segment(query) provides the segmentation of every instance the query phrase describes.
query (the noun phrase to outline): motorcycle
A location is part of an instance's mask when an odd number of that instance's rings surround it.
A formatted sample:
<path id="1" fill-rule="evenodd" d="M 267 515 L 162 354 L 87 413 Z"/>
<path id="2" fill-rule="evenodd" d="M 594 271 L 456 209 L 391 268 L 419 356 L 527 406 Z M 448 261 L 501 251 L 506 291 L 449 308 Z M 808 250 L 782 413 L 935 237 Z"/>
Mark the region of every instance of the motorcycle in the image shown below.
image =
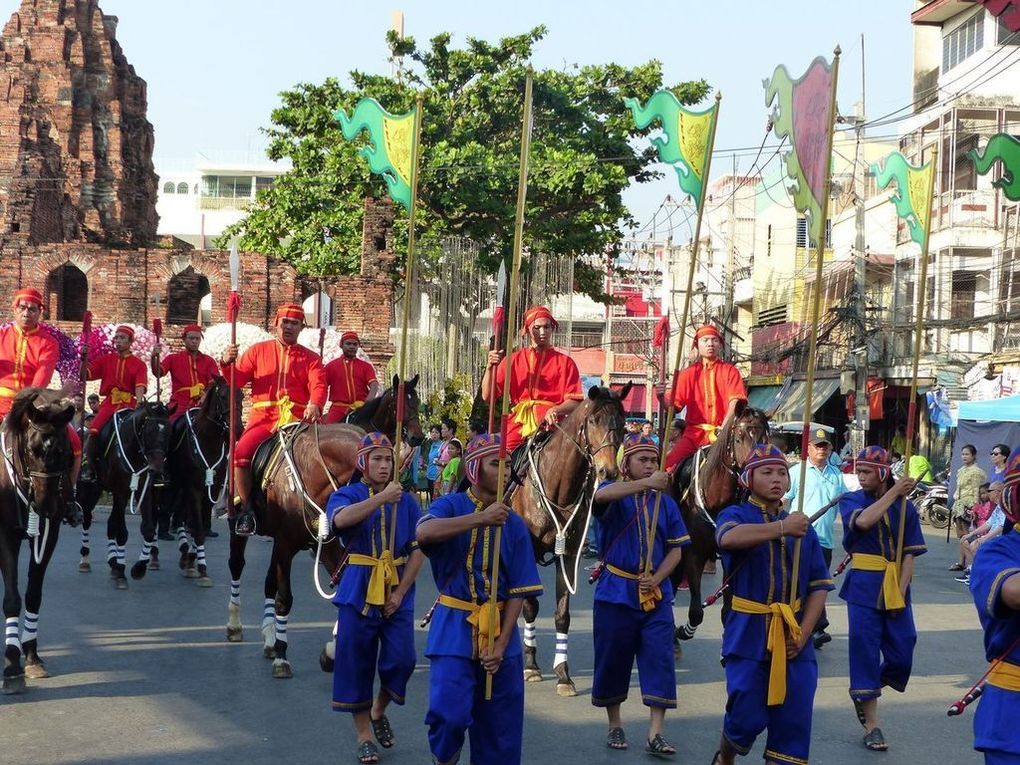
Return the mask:
<path id="1" fill-rule="evenodd" d="M 926 523 L 937 529 L 944 529 L 949 525 L 951 516 L 948 497 L 948 486 L 944 481 L 947 473 L 937 475 L 937 482 L 930 483 L 919 481 L 909 495 L 909 499 L 915 505 L 921 522 Z"/>

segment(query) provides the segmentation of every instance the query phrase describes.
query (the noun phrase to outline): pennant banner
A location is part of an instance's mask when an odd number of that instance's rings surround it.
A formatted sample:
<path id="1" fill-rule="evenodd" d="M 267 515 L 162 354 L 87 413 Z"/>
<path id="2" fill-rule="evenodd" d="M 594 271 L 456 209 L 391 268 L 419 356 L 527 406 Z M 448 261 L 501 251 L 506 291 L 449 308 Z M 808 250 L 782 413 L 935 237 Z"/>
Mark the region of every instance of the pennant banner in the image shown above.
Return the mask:
<path id="1" fill-rule="evenodd" d="M 886 158 L 885 163 L 872 165 L 878 187 L 884 190 L 892 180 L 896 182 L 897 190 L 890 198 L 896 209 L 897 215 L 905 221 L 909 229 L 912 240 L 923 246 L 925 241 L 925 236 L 929 231 L 932 203 L 929 193 L 933 168 L 931 161 L 920 167 L 912 166 L 900 152 L 893 152 Z"/>
<path id="2" fill-rule="evenodd" d="M 337 110 L 333 116 L 339 122 L 344 138 L 353 141 L 362 130 L 368 130 L 371 145 L 363 147 L 360 152 L 368 161 L 371 172 L 382 176 L 393 200 L 409 211 L 411 207 L 411 178 L 414 161 L 415 125 L 415 108 L 403 115 L 393 115 L 386 111 L 375 99 L 364 98 L 359 101 L 350 117 L 342 110 Z"/>
<path id="3" fill-rule="evenodd" d="M 776 102 L 771 116 L 774 133 L 778 138 L 788 137 L 792 149 L 785 154 L 787 175 L 796 182 L 791 189 L 795 208 L 806 216 L 811 243 L 821 242 L 825 223 L 822 213 L 826 181 L 831 161 L 827 148 L 834 117 L 831 113 L 832 67 L 822 56 L 812 62 L 807 71 L 800 79 L 792 80 L 785 66 L 778 66 L 770 80 L 764 80 L 767 107 Z"/>
<path id="4" fill-rule="evenodd" d="M 997 161 L 1002 161 L 1001 177 L 993 181 L 993 186 L 1002 189 L 1005 196 L 1012 201 L 1020 201 L 1020 139 L 1008 134 L 996 134 L 990 137 L 983 152 L 973 149 L 966 154 L 974 162 L 977 172 L 982 175 L 987 174 Z"/>
<path id="5" fill-rule="evenodd" d="M 692 198 L 696 206 L 700 207 L 702 200 L 712 121 L 715 115 L 716 107 L 700 112 L 689 111 L 683 107 L 675 95 L 667 89 L 655 92 L 643 106 L 635 98 L 625 98 L 624 103 L 631 111 L 638 129 L 645 129 L 656 120 L 660 120 L 665 137 L 655 137 L 650 140 L 657 149 L 661 161 L 670 164 L 676 171 L 681 189 Z"/>

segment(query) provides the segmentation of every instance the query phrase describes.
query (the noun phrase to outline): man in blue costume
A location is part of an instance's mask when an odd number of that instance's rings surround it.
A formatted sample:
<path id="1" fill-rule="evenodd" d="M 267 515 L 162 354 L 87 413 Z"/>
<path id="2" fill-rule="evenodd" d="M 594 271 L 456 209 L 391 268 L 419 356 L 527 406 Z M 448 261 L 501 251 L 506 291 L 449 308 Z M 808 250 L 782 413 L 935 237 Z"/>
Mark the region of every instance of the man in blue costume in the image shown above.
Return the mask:
<path id="1" fill-rule="evenodd" d="M 416 499 L 394 480 L 393 447 L 386 435 L 374 431 L 362 437 L 357 453 L 355 480 L 334 492 L 325 509 L 332 528 L 338 532 L 347 552 L 344 569 L 332 602 L 338 607 L 338 623 L 335 652 L 333 710 L 352 713 L 358 740 L 358 762 L 367 765 L 379 762 L 379 754 L 372 740 L 373 734 L 383 748 L 390 748 L 396 742 L 385 710 L 391 701 L 403 705 L 408 682 L 415 668 L 414 625 L 414 582 L 424 560 L 414 536 L 421 509 Z M 372 701 L 376 673 L 381 687 Z"/>
<path id="2" fill-rule="evenodd" d="M 437 498 L 418 524 L 417 539 L 430 562 L 439 594 L 424 651 L 431 661 L 429 710 L 425 718 L 433 761 L 444 765 L 458 762 L 466 734 L 470 735 L 472 765 L 513 765 L 521 762 L 524 712 L 524 689 L 522 647 L 517 622 L 525 598 L 542 594 L 529 531 L 520 517 L 496 500 L 499 464 L 500 436 L 492 434 L 476 437 L 465 450 L 465 472 L 470 489 Z M 500 563 L 495 602 L 489 599 L 495 540 L 501 526 Z M 484 697 L 487 674 L 492 676 L 492 697 L 486 701 Z"/>
<path id="3" fill-rule="evenodd" d="M 605 483 L 595 493 L 593 511 L 599 521 L 598 544 L 603 553 L 594 594 L 593 629 L 595 663 L 592 696 L 593 705 L 606 708 L 609 728 L 606 745 L 613 749 L 627 748 L 620 712 L 621 705 L 628 695 L 632 666 L 636 658 L 643 702 L 651 710 L 646 750 L 656 756 L 674 756 L 677 750 L 661 735 L 666 711 L 676 707 L 676 686 L 673 637 L 675 627 L 672 608 L 673 593 L 669 577 L 681 560 L 681 547 L 691 542 L 675 501 L 664 493 L 670 484 L 667 473 L 658 471 L 659 447 L 648 435 L 628 434 L 622 446 L 621 471 L 625 480 Z M 661 491 L 659 512 L 652 529 L 656 495 Z M 646 570 L 651 542 L 651 569 Z"/>
<path id="4" fill-rule="evenodd" d="M 807 764 L 809 756 L 812 714 L 818 674 L 812 635 L 828 594 L 834 588 L 816 533 L 803 513 L 789 514 L 782 509 L 782 499 L 791 486 L 785 454 L 773 444 L 755 446 L 738 480 L 750 492 L 747 501 L 727 507 L 718 517 L 716 537 L 730 581 L 732 600 L 724 625 L 722 651 L 725 663 L 728 696 L 720 747 L 712 764 L 733 765 L 736 755 L 747 755 L 761 731 L 768 731 L 764 757 L 767 765 Z M 801 545 L 795 597 L 790 598 L 797 542 Z"/>
<path id="5" fill-rule="evenodd" d="M 878 700 L 885 685 L 903 693 L 910 678 L 913 652 L 917 637 L 910 602 L 910 589 L 915 557 L 927 552 L 917 513 L 912 503 L 907 502 L 901 568 L 897 566 L 900 520 L 903 501 L 917 482 L 908 476 L 893 481 L 890 458 L 885 450 L 877 446 L 868 446 L 857 455 L 857 473 L 862 489 L 842 495 L 839 505 L 844 531 L 843 547 L 853 557 L 840 591 L 840 597 L 847 602 L 849 630 L 849 659 L 850 693 L 859 721 L 865 729 L 863 743 L 871 751 L 885 751 L 888 747 L 878 718 Z"/>

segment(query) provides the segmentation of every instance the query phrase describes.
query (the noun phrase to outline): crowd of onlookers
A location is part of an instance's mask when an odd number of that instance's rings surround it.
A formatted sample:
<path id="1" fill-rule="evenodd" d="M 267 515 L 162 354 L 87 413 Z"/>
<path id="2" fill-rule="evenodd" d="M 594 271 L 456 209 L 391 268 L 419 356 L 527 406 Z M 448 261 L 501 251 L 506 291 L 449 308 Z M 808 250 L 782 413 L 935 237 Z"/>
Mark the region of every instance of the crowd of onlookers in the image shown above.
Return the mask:
<path id="1" fill-rule="evenodd" d="M 465 443 L 470 443 L 473 438 L 486 432 L 485 426 L 475 422 L 469 424 L 465 441 L 457 437 L 457 424 L 452 419 L 444 418 L 440 423 L 430 425 L 424 441 L 418 446 L 408 448 L 407 455 L 402 464 L 401 483 L 406 487 L 417 492 L 424 504 L 440 496 L 457 491 L 464 477 L 462 458 Z"/>
<path id="2" fill-rule="evenodd" d="M 976 464 L 977 448 L 969 443 L 961 448 L 961 466 L 957 472 L 951 507 L 952 521 L 960 544 L 959 559 L 948 568 L 959 573 L 955 580 L 969 585 L 970 566 L 979 548 L 990 540 L 1009 531 L 1011 527 L 1006 524 L 1006 517 L 1000 505 L 1007 460 L 1011 450 L 1007 444 L 996 444 L 990 451 L 992 470 L 990 476 Z"/>

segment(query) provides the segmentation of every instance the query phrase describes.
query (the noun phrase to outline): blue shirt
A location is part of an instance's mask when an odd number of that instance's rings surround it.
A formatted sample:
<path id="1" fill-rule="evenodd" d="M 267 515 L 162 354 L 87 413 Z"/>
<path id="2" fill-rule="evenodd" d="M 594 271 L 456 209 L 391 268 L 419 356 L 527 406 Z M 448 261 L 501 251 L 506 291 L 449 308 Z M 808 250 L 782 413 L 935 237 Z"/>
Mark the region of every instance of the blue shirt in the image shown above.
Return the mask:
<path id="1" fill-rule="evenodd" d="M 988 519 L 989 527 L 989 532 L 1003 528 L 1005 524 L 1006 520 L 1005 514 L 1000 505 L 996 505 L 993 510 Z"/>
<path id="2" fill-rule="evenodd" d="M 421 513 L 418 501 L 409 493 L 403 492 L 396 506 L 389 504 L 377 509 L 359 524 L 342 529 L 338 535 L 341 542 L 349 552 L 377 558 L 387 549 L 394 519 L 396 523 L 393 554 L 394 558 L 406 558 L 418 547 L 415 537 L 416 525 Z M 364 615 L 379 615 L 380 607 L 366 605 L 365 598 L 373 567 L 348 563 L 345 566 L 332 601 L 336 605 L 346 605 L 361 610 Z M 341 487 L 332 494 L 327 502 L 326 513 L 332 528 L 334 516 L 346 507 L 367 500 L 372 494 L 370 487 L 363 481 Z M 412 584 L 403 600 L 400 610 L 414 609 L 414 585 Z M 404 565 L 397 566 L 398 576 L 403 576 Z"/>
<path id="3" fill-rule="evenodd" d="M 435 481 L 439 479 L 443 467 L 435 463 L 439 457 L 445 442 L 441 440 L 430 442 L 429 450 L 427 455 L 426 474 L 428 480 Z"/>
<path id="4" fill-rule="evenodd" d="M 1005 606 L 1001 600 L 1001 589 L 1006 580 L 1014 574 L 1020 573 L 1020 534 L 1013 534 L 1003 537 L 995 538 L 981 547 L 972 564 L 970 587 L 981 624 L 984 630 L 985 655 L 989 662 L 1003 656 L 1020 634 L 1020 613 Z M 1009 652 L 1007 659 L 1010 663 L 1020 665 L 1020 645 Z"/>
<path id="5" fill-rule="evenodd" d="M 656 570 L 670 550 L 691 544 L 690 536 L 682 520 L 679 508 L 673 499 L 666 494 L 662 495 L 654 536 L 649 534 L 657 492 L 647 491 L 603 505 L 596 503 L 593 508 L 598 520 L 598 549 L 602 551 L 602 559 L 606 565 L 595 585 L 594 600 L 628 606 L 640 610 L 637 581 L 614 573 L 607 567 L 610 565 L 628 573 L 639 574 L 643 571 L 647 557 L 649 536 L 653 536 L 652 543 L 652 572 Z M 664 603 L 672 603 L 674 595 L 671 582 L 668 576 L 660 585 Z M 608 481 L 601 484 L 600 489 L 613 483 Z"/>
<path id="6" fill-rule="evenodd" d="M 821 470 L 809 461 L 806 470 L 805 485 L 806 489 L 803 502 L 803 511 L 809 516 L 833 500 L 842 495 L 845 489 L 841 472 L 828 461 Z M 821 546 L 831 550 L 833 546 L 833 532 L 837 509 L 835 505 L 813 524 Z M 783 498 L 789 502 L 788 508 L 792 511 L 797 509 L 800 474 L 800 465 L 795 465 L 790 469 L 791 488 Z"/>
<path id="7" fill-rule="evenodd" d="M 790 536 L 738 550 L 720 549 L 724 568 L 730 577 L 730 587 L 733 595 L 766 605 L 776 602 L 789 602 L 796 539 Z M 769 615 L 749 614 L 731 610 L 725 618 L 722 648 L 723 655 L 761 661 L 767 660 L 771 657 L 766 647 L 767 629 L 773 617 Z M 834 585 L 823 557 L 817 535 L 811 527 L 802 540 L 797 592 L 797 598 L 803 606 L 808 594 L 820 590 L 833 590 Z M 765 507 L 752 498 L 740 504 L 728 506 L 717 518 L 716 542 L 721 543 L 725 535 L 740 525 L 769 523 L 789 516 L 784 510 L 770 515 Z M 813 641 L 809 641 L 793 661 L 814 661 Z"/>
<path id="8" fill-rule="evenodd" d="M 440 543 L 421 548 L 430 561 L 435 582 L 440 593 L 462 600 L 479 604 L 487 602 L 487 589 L 492 573 L 491 553 L 496 527 L 476 528 Z M 508 598 L 538 597 L 542 590 L 529 531 L 521 518 L 512 512 L 502 528 L 497 602 L 505 602 Z M 440 602 L 433 615 L 426 642 L 425 656 L 443 656 L 476 657 L 476 648 L 472 626 L 467 622 L 468 612 L 448 607 Z M 422 517 L 419 524 L 431 519 L 451 519 L 485 509 L 470 491 L 445 495 L 431 503 L 428 513 Z M 518 627 L 515 623 L 505 651 L 505 657 L 519 656 L 522 651 Z"/>
<path id="9" fill-rule="evenodd" d="M 898 499 L 890 506 L 883 518 L 866 532 L 859 531 L 855 524 L 857 516 L 866 508 L 878 501 L 877 497 L 862 489 L 844 494 L 839 503 L 839 508 L 844 529 L 843 546 L 847 553 L 862 553 L 882 556 L 891 561 L 896 559 L 900 512 L 902 500 Z M 847 602 L 877 608 L 880 600 L 884 575 L 882 571 L 868 571 L 853 569 L 852 565 L 847 570 L 839 595 Z M 914 505 L 908 501 L 906 505 L 907 514 L 904 535 L 904 554 L 919 556 L 927 551 L 918 516 Z M 910 605 L 910 588 L 908 587 L 905 600 Z"/>

